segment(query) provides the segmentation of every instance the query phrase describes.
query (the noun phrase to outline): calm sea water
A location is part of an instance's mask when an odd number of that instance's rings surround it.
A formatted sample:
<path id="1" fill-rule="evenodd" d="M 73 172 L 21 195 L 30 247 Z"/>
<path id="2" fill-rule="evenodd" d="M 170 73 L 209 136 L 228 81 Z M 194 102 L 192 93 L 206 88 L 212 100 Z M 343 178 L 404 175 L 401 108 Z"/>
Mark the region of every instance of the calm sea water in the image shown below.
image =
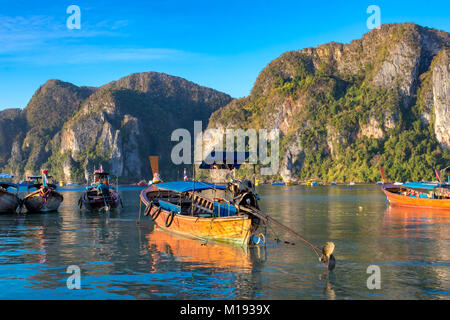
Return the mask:
<path id="1" fill-rule="evenodd" d="M 336 269 L 328 274 L 312 250 L 275 228 L 269 230 L 267 247 L 244 248 L 185 239 L 157 229 L 147 216 L 137 225 L 140 189 L 125 188 L 120 191 L 125 207 L 115 213 L 90 213 L 77 208 L 80 191 L 64 191 L 65 200 L 58 213 L 27 215 L 0 215 L 0 299 L 450 299 L 450 214 L 412 210 L 387 210 L 384 196 L 377 186 L 321 186 L 313 188 L 304 186 L 260 186 L 258 191 L 262 197 L 261 204 L 263 210 L 320 246 L 329 239 L 335 243 Z M 67 289 L 67 268 L 72 265 L 80 266 L 81 274 L 81 290 Z M 379 266 L 381 274 L 381 289 L 367 289 L 367 268 L 372 265 Z M 275 243 L 275 237 L 296 243 L 295 245 Z"/>

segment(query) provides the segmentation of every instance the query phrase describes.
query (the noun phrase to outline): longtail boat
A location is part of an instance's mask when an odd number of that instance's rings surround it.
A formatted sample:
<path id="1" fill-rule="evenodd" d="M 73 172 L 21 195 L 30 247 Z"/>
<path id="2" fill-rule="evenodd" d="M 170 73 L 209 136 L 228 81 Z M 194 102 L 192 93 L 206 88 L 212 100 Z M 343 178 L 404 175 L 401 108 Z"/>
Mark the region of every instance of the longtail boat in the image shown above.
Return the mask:
<path id="1" fill-rule="evenodd" d="M 385 183 L 384 173 L 384 169 L 381 168 L 381 171 L 383 179 L 382 189 L 390 206 L 409 207 L 418 207 L 427 209 L 450 210 L 450 184 L 446 183 L 430 183 L 416 182 L 404 183 L 400 185 L 397 185 L 389 183 Z"/>
<path id="2" fill-rule="evenodd" d="M 153 221 L 160 227 L 182 235 L 209 240 L 248 244 L 259 224 L 258 219 L 241 210 L 225 198 L 217 197 L 209 198 L 200 193 L 211 190 L 213 195 L 227 187 L 204 182 L 180 181 L 153 184 L 141 192 L 141 200 L 146 207 L 145 215 L 150 215 Z M 241 201 L 247 201 L 247 199 L 256 200 L 252 192 L 248 192 L 246 197 Z"/>
<path id="3" fill-rule="evenodd" d="M 260 219 L 239 209 L 239 203 L 249 201 L 256 207 L 258 207 L 257 201 L 258 197 L 254 190 L 253 184 L 249 181 L 234 181 L 228 185 L 228 189 L 233 191 L 234 201 L 227 200 L 225 196 L 227 187 L 223 185 L 217 185 L 212 183 L 195 181 L 188 181 L 184 178 L 184 181 L 164 182 L 153 183 L 146 189 L 141 192 L 141 201 L 146 206 L 145 215 L 150 215 L 153 221 L 161 228 L 186 236 L 207 240 L 248 244 L 259 224 Z M 158 167 L 158 158 L 154 156 L 150 158 L 153 174 L 159 176 Z M 211 161 L 207 161 L 200 164 L 200 169 L 220 169 Z M 230 170 L 241 165 L 234 162 L 225 168 Z M 215 153 L 209 156 L 215 157 Z"/>
<path id="4" fill-rule="evenodd" d="M 265 225 L 271 222 L 312 247 L 322 264 L 330 270 L 335 268 L 335 259 L 333 255 L 334 247 L 333 242 L 327 242 L 322 249 L 317 247 L 294 231 L 280 223 L 268 215 L 260 211 L 258 203 L 260 197 L 255 193 L 254 183 L 248 180 L 237 180 L 233 178 L 227 185 L 217 185 L 209 182 L 189 181 L 178 181 L 153 184 L 141 192 L 140 197 L 141 201 L 145 206 L 145 215 L 150 216 L 159 228 L 191 238 L 248 245 L 262 243 L 266 243 L 265 232 L 258 233 L 258 228 L 261 222 Z M 234 154 L 234 156 L 226 155 L 219 156 L 213 152 L 198 168 L 203 169 L 238 169 L 243 158 L 249 158 Z M 230 201 L 225 198 L 227 191 L 231 193 Z M 228 160 L 234 158 L 234 163 Z M 225 191 L 225 196 L 219 193 Z M 195 166 L 193 175 L 195 178 Z M 227 159 L 226 164 L 223 159 Z"/>
<path id="5" fill-rule="evenodd" d="M 87 210 L 92 211 L 109 210 L 118 208 L 122 203 L 118 191 L 118 186 L 115 190 L 110 184 L 110 177 L 109 173 L 105 172 L 102 168 L 99 170 L 94 170 L 94 180 L 91 186 L 88 186 L 81 196 L 78 202 L 80 209 L 84 206 Z"/>
<path id="6" fill-rule="evenodd" d="M 0 182 L 0 214 L 9 213 L 15 213 L 21 202 L 20 198 L 18 196 L 18 192 L 19 188 L 17 184 L 12 183 L 8 182 Z M 8 175 L 0 175 L 0 178 L 11 178 L 14 176 Z M 14 188 L 16 192 L 11 192 L 7 189 Z"/>
<path id="7" fill-rule="evenodd" d="M 56 191 L 57 187 L 55 184 L 49 183 L 46 180 L 52 176 L 47 176 L 48 170 L 44 169 L 42 176 L 31 176 L 27 179 L 32 179 L 36 182 L 32 185 L 27 186 L 27 191 L 28 193 L 23 200 L 23 202 L 29 213 L 48 212 L 57 211 L 64 198 L 61 194 Z M 30 189 L 34 189 L 35 187 L 36 191 L 30 191 Z"/>

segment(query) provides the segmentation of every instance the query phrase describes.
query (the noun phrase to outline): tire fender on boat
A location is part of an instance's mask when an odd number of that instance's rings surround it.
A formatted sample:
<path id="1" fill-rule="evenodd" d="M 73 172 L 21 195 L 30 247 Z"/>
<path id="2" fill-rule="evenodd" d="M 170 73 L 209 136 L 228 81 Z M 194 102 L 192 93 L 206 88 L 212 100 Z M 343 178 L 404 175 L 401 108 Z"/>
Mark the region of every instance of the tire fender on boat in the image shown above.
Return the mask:
<path id="1" fill-rule="evenodd" d="M 151 203 L 145 208 L 144 215 L 147 216 L 149 215 L 151 211 L 153 206 L 153 202 L 149 202 Z"/>
<path id="2" fill-rule="evenodd" d="M 173 222 L 175 214 L 175 212 L 170 212 L 170 213 L 167 217 L 165 223 L 166 227 L 170 227 L 170 226 Z"/>
<path id="3" fill-rule="evenodd" d="M 158 217 L 162 209 L 160 206 L 151 216 L 153 221 L 155 221 Z"/>

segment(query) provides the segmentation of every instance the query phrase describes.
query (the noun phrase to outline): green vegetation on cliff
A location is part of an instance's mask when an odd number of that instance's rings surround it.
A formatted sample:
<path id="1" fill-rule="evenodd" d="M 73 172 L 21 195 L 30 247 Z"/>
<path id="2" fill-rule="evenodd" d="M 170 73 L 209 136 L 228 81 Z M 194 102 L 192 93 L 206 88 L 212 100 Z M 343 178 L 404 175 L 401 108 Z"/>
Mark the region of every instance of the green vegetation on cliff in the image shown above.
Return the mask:
<path id="1" fill-rule="evenodd" d="M 281 128 L 280 152 L 281 176 L 262 178 L 304 180 L 314 178 L 326 181 L 359 181 L 364 182 L 380 180 L 379 166 L 384 165 L 389 180 L 434 180 L 434 169 L 450 165 L 450 151 L 443 147 L 444 143 L 437 140 L 435 133 L 433 94 L 442 83 L 434 83 L 432 79 L 433 67 L 439 62 L 447 66 L 449 61 L 447 48 L 450 34 L 410 24 L 398 25 L 386 25 L 347 45 L 332 43 L 315 48 L 286 53 L 270 63 L 260 74 L 251 93 L 248 97 L 234 101 L 211 116 L 210 127 Z M 286 174 L 287 165 L 285 156 L 287 152 L 294 153 L 295 161 Z M 430 113 L 429 121 L 424 121 L 424 112 Z M 294 148 L 299 139 L 302 150 Z M 434 51 L 436 47 L 440 48 L 439 55 Z"/>

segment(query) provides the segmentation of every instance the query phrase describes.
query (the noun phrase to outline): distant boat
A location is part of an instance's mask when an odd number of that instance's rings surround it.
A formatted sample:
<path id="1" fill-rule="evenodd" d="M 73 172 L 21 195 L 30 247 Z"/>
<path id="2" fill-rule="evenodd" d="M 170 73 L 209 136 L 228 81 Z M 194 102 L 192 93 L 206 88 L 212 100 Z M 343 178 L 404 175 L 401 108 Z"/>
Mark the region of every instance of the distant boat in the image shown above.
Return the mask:
<path id="1" fill-rule="evenodd" d="M 383 184 L 382 189 L 385 194 L 388 201 L 391 206 L 418 207 L 424 208 L 450 210 L 450 186 L 446 184 L 441 185 L 429 184 L 412 183 L 399 186 L 387 183 L 388 184 Z"/>
<path id="2" fill-rule="evenodd" d="M 272 182 L 272 185 L 277 186 L 284 186 L 287 184 L 284 182 Z"/>
<path id="3" fill-rule="evenodd" d="M 379 185 L 383 185 L 383 182 L 382 181 L 378 181 L 377 184 Z"/>
<path id="4" fill-rule="evenodd" d="M 308 180 L 306 184 L 308 186 L 317 186 L 317 182 L 314 180 Z"/>
<path id="5" fill-rule="evenodd" d="M 354 186 L 355 184 L 355 182 L 350 182 L 349 184 L 350 186 Z"/>
<path id="6" fill-rule="evenodd" d="M 446 210 L 450 211 L 450 183 L 435 183 L 413 182 L 409 182 L 404 184 L 397 184 L 383 183 L 382 190 L 385 194 L 390 206 L 409 207 L 432 209 Z M 384 169 L 382 166 L 380 169 L 383 181 L 385 181 Z"/>
<path id="7" fill-rule="evenodd" d="M 0 182 L 0 214 L 7 213 L 15 213 L 17 209 L 21 203 L 21 201 L 18 196 L 18 190 L 19 188 L 17 184 L 6 182 Z M 12 176 L 2 175 L 1 174 L 0 178 L 12 178 Z M 15 192 L 8 191 L 9 187 L 15 189 Z"/>
<path id="8" fill-rule="evenodd" d="M 338 184 L 335 182 L 331 182 L 330 184 L 331 186 L 335 186 Z"/>

